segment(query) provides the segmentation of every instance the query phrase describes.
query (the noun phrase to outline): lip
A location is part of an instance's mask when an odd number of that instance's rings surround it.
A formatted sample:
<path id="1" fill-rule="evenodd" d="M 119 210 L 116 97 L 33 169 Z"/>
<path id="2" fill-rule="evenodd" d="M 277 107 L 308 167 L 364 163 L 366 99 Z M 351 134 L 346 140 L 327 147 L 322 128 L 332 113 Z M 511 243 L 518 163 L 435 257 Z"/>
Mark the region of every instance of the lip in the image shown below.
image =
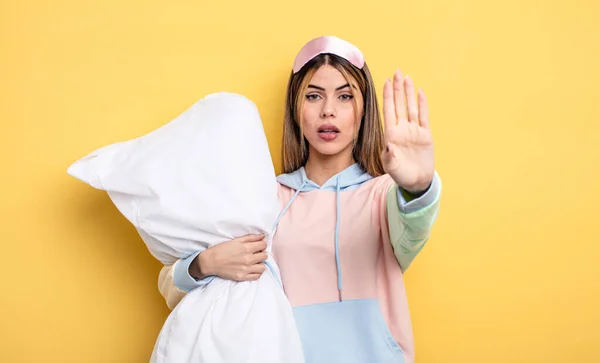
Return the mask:
<path id="1" fill-rule="evenodd" d="M 340 132 L 339 128 L 332 124 L 324 124 L 319 127 L 317 131 L 318 135 L 322 140 L 327 141 L 332 141 L 334 140 L 339 136 Z"/>
<path id="2" fill-rule="evenodd" d="M 339 128 L 332 124 L 328 123 L 329 124 L 324 124 L 319 127 L 317 131 L 320 133 L 326 131 L 332 131 L 336 133 L 338 133 L 340 132 Z"/>

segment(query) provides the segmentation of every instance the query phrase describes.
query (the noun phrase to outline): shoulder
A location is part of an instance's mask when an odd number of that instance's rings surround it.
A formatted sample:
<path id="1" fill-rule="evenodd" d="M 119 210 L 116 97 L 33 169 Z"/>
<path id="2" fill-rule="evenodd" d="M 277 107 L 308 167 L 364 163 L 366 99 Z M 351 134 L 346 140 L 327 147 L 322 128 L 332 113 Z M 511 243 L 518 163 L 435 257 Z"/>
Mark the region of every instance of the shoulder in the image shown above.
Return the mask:
<path id="1" fill-rule="evenodd" d="M 393 179 L 387 174 L 383 174 L 383 175 L 375 177 L 368 182 L 366 186 L 367 186 L 376 190 L 382 193 L 386 193 L 392 188 L 396 185 Z"/>
<path id="2" fill-rule="evenodd" d="M 283 184 L 278 180 L 277 183 L 277 187 L 279 191 L 284 190 L 291 190 L 291 188 Z"/>
<path id="3" fill-rule="evenodd" d="M 287 199 L 296 192 L 292 188 L 278 181 L 277 182 L 277 193 L 279 198 L 282 199 Z"/>
<path id="4" fill-rule="evenodd" d="M 388 174 L 384 174 L 379 176 L 375 177 L 364 183 L 358 188 L 359 193 L 367 195 L 369 199 L 378 200 L 382 202 L 388 199 L 390 195 L 397 192 L 396 184 L 392 178 Z"/>

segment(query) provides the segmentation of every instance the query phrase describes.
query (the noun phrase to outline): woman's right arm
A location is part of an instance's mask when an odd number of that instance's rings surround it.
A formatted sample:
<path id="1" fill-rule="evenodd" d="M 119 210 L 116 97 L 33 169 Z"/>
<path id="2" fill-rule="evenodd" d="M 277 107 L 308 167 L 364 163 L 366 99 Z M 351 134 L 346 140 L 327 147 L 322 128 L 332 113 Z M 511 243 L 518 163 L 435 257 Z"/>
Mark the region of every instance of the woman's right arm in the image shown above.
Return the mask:
<path id="1" fill-rule="evenodd" d="M 160 272 L 158 282 L 159 291 L 166 301 L 168 307 L 172 310 L 183 298 L 188 292 L 196 288 L 207 284 L 216 276 L 224 279 L 236 281 L 246 281 L 257 280 L 267 267 L 263 264 L 267 257 L 265 250 L 267 245 L 263 235 L 249 235 L 221 243 L 201 252 L 197 252 L 184 259 L 180 259 L 171 265 L 165 265 Z"/>

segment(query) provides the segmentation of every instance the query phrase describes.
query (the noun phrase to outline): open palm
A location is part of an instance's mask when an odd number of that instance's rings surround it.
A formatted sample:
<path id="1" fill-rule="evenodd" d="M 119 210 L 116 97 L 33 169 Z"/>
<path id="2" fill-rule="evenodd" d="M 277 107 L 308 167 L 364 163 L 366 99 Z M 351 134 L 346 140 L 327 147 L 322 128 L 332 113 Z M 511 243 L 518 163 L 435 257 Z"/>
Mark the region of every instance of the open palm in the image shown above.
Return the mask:
<path id="1" fill-rule="evenodd" d="M 386 148 L 382 154 L 382 160 L 385 171 L 390 175 L 399 186 L 410 192 L 417 193 L 426 189 L 434 178 L 434 159 L 433 140 L 429 125 L 429 116 L 425 94 L 420 89 L 416 97 L 412 80 L 408 77 L 404 78 L 399 70 L 395 73 L 393 82 L 387 79 L 384 88 L 384 111 Z"/>

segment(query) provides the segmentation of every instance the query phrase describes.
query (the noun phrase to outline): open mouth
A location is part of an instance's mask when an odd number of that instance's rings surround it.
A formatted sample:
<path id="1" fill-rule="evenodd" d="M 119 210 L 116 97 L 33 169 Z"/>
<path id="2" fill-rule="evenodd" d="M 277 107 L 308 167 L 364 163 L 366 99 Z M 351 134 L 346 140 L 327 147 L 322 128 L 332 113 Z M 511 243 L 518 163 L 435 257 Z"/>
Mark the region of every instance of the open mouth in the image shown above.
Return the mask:
<path id="1" fill-rule="evenodd" d="M 318 129 L 318 133 L 335 134 L 340 133 L 340 129 L 335 126 L 331 124 L 327 124 L 320 126 Z"/>

